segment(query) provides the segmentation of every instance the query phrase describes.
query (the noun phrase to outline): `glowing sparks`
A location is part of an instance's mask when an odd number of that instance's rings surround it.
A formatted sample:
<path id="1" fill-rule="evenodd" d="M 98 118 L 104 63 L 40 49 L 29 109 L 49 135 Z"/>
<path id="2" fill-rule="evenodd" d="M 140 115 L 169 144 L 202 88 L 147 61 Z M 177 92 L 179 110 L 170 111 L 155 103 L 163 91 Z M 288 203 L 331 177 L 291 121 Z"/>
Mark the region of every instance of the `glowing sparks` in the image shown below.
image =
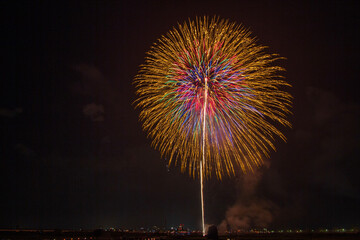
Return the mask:
<path id="1" fill-rule="evenodd" d="M 269 149 L 275 149 L 273 144 L 275 135 L 285 140 L 283 135 L 272 123 L 291 126 L 286 119 L 291 103 L 291 95 L 280 89 L 284 86 L 289 86 L 278 73 L 284 69 L 272 63 L 282 58 L 277 55 L 264 53 L 265 46 L 257 45 L 255 39 L 250 36 L 250 32 L 241 26 L 216 18 L 209 19 L 206 17 L 180 25 L 161 37 L 148 53 L 146 60 L 135 80 L 136 89 L 139 97 L 136 102 L 137 107 L 141 108 L 140 118 L 143 123 L 143 128 L 151 139 L 154 147 L 160 151 L 163 156 L 167 156 L 170 163 L 180 163 L 183 172 L 187 169 L 192 176 L 198 175 L 201 167 L 205 176 L 210 177 L 213 172 L 220 180 L 223 175 L 235 175 L 238 169 L 245 171 L 261 164 L 263 156 L 268 157 Z"/>

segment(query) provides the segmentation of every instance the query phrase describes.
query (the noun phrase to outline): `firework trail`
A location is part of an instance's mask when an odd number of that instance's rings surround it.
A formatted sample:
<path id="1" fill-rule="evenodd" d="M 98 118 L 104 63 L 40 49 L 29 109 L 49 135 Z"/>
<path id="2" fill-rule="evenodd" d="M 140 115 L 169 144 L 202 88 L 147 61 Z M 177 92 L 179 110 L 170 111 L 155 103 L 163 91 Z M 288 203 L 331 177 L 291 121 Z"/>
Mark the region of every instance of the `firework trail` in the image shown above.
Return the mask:
<path id="1" fill-rule="evenodd" d="M 141 109 L 140 116 L 144 130 L 152 140 L 153 146 L 169 159 L 169 164 L 180 164 L 182 171 L 188 171 L 191 176 L 199 175 L 202 189 L 203 177 L 208 178 L 215 174 L 220 179 L 225 175 L 233 176 L 241 171 L 245 172 L 262 164 L 263 157 L 269 157 L 269 149 L 275 149 L 273 143 L 277 135 L 285 141 L 284 136 L 274 124 L 291 126 L 286 119 L 291 103 L 291 95 L 280 88 L 290 85 L 284 81 L 280 74 L 283 68 L 273 65 L 275 61 L 281 59 L 278 55 L 265 53 L 265 47 L 256 44 L 256 39 L 250 36 L 250 32 L 240 25 L 216 17 L 210 18 L 204 17 L 179 25 L 158 40 L 147 54 L 146 60 L 135 79 L 138 97 L 135 105 Z"/>

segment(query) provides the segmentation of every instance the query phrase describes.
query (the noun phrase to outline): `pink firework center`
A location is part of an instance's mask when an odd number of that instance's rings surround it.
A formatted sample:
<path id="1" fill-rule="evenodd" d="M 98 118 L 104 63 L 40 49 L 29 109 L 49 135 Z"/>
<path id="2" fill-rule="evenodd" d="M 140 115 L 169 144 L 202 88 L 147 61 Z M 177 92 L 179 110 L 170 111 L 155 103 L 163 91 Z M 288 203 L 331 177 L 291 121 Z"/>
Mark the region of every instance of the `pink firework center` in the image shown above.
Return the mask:
<path id="1" fill-rule="evenodd" d="M 242 99 L 255 97 L 247 86 L 244 70 L 239 63 L 236 56 L 229 56 L 222 52 L 222 43 L 215 44 L 211 47 L 206 48 L 205 43 L 201 44 L 195 44 L 195 47 L 183 51 L 178 54 L 177 60 L 170 69 L 170 74 L 166 76 L 169 80 L 165 84 L 170 84 L 173 94 L 169 93 L 175 97 L 172 101 L 177 103 L 177 107 L 171 113 L 174 121 L 180 118 L 186 123 L 191 119 L 196 121 L 192 121 L 192 125 L 185 124 L 185 130 L 188 134 L 201 131 L 201 124 L 205 115 L 203 112 L 205 101 L 205 81 L 207 85 L 206 120 L 208 126 L 219 126 L 215 129 L 226 130 L 223 132 L 214 131 L 208 136 L 211 144 L 216 136 L 216 141 L 220 140 L 225 133 L 231 140 L 231 131 L 224 120 L 224 116 L 232 117 L 236 108 L 235 107 Z M 257 111 L 254 107 L 247 105 L 243 100 L 243 109 L 246 108 L 252 111 Z M 239 122 L 239 127 L 244 126 Z"/>

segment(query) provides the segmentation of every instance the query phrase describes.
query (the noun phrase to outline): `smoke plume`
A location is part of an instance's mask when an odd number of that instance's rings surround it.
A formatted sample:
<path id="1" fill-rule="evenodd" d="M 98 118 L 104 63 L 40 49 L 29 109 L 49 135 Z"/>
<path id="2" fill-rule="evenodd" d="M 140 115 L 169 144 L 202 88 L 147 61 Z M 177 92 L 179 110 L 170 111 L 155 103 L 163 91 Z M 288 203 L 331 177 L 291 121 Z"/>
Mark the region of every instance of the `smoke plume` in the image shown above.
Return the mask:
<path id="1" fill-rule="evenodd" d="M 247 230 L 251 228 L 263 228 L 268 226 L 272 222 L 275 212 L 277 208 L 275 204 L 269 200 L 259 198 L 257 192 L 257 187 L 260 180 L 262 176 L 261 169 L 258 169 L 251 173 L 246 174 L 241 177 L 237 181 L 236 187 L 238 196 L 235 204 L 228 208 L 225 215 L 225 219 L 218 225 L 219 233 L 231 232 L 229 231 Z"/>

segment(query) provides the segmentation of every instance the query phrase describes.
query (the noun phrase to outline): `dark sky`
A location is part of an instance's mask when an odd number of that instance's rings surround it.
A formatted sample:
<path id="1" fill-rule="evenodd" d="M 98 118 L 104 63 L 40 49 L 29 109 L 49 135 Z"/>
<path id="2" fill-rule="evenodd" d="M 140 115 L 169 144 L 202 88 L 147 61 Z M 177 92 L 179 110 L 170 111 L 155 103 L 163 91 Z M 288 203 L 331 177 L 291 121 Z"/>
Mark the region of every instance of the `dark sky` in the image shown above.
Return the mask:
<path id="1" fill-rule="evenodd" d="M 293 125 L 292 129 L 283 129 L 288 139 L 287 143 L 276 141 L 277 149 L 266 162 L 266 166 L 251 174 L 220 182 L 213 180 L 207 182 L 205 188 L 206 222 L 224 227 L 227 223 L 234 227 L 267 226 L 271 228 L 286 228 L 351 227 L 360 225 L 359 100 L 359 3 L 351 1 L 177 1 L 31 1 L 0 1 L 1 41 L 0 130 L 1 141 L 0 154 L 0 228 L 14 227 L 33 228 L 75 228 L 172 226 L 182 223 L 191 228 L 200 228 L 200 198 L 198 181 L 180 173 L 178 168 L 167 169 L 166 162 L 150 145 L 150 141 L 142 131 L 137 111 L 132 106 L 135 97 L 132 81 L 152 43 L 174 26 L 196 16 L 217 15 L 245 25 L 258 37 L 260 44 L 269 46 L 269 50 L 287 58 L 282 64 L 287 70 L 286 77 L 293 87 L 289 90 L 294 97 L 293 115 L 289 117 Z"/>

